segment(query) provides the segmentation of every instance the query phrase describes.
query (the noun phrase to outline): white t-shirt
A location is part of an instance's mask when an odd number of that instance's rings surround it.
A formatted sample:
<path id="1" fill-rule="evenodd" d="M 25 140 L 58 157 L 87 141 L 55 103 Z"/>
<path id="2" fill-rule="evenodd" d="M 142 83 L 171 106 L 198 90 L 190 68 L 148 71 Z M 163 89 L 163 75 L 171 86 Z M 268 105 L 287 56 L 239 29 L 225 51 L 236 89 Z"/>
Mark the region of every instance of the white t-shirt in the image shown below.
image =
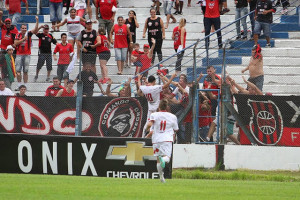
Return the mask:
<path id="1" fill-rule="evenodd" d="M 81 17 L 77 16 L 73 19 L 70 17 L 67 18 L 67 28 L 68 32 L 72 34 L 79 33 L 81 30 L 80 18 Z"/>
<path id="2" fill-rule="evenodd" d="M 152 139 L 152 143 L 167 142 L 173 142 L 174 129 L 176 132 L 178 129 L 178 125 L 177 118 L 174 114 L 164 111 L 159 111 L 161 112 L 156 112 L 151 114 L 150 116 L 150 120 L 154 122 L 152 127 L 153 131 Z"/>
<path id="3" fill-rule="evenodd" d="M 9 88 L 5 88 L 2 92 L 0 89 L 0 96 L 14 96 L 14 94 Z"/>
<path id="4" fill-rule="evenodd" d="M 176 87 L 174 91 L 173 92 L 173 93 L 175 96 L 178 95 L 178 100 L 182 100 L 183 94 L 182 95 L 178 87 Z M 189 96 L 189 89 L 191 89 L 187 86 L 186 85 L 185 90 Z"/>
<path id="5" fill-rule="evenodd" d="M 152 111 L 156 111 L 159 105 L 160 99 L 160 94 L 162 91 L 163 86 L 162 85 L 146 86 L 144 85 L 140 87 L 141 90 L 145 96 L 148 102 L 148 110 Z"/>

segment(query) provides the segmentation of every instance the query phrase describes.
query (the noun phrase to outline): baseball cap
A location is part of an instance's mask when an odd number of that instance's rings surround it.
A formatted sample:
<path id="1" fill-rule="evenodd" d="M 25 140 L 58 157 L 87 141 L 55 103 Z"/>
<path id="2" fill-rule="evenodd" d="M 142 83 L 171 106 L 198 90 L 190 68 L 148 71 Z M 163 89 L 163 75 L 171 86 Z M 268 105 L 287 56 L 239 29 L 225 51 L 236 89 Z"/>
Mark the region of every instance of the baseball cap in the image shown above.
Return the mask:
<path id="1" fill-rule="evenodd" d="M 3 21 L 6 22 L 8 21 L 11 22 L 11 19 L 9 18 L 7 18 Z"/>
<path id="2" fill-rule="evenodd" d="M 44 27 L 44 29 L 49 29 L 49 25 L 45 24 Z"/>
<path id="3" fill-rule="evenodd" d="M 150 48 L 149 44 L 144 44 L 144 48 Z"/>
<path id="4" fill-rule="evenodd" d="M 14 50 L 15 49 L 11 46 L 13 45 L 8 45 L 6 49 L 6 50 L 10 50 L 10 49 Z"/>
<path id="5" fill-rule="evenodd" d="M 67 82 L 67 83 L 71 83 L 71 82 L 75 83 L 75 81 L 71 79 L 70 78 Z"/>
<path id="6" fill-rule="evenodd" d="M 86 24 L 91 23 L 92 23 L 92 20 L 88 19 L 87 21 L 86 19 Z"/>

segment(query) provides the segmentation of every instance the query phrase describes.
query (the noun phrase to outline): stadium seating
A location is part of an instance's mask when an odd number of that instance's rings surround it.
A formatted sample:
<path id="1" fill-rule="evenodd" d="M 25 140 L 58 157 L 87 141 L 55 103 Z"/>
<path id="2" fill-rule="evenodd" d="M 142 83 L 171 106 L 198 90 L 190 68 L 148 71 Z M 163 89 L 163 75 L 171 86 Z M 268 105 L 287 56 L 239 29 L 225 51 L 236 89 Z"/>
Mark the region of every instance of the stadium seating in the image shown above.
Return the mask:
<path id="1" fill-rule="evenodd" d="M 300 3 L 296 2 L 290 6 L 288 15 L 281 16 L 278 11 L 274 16 L 274 23 L 272 26 L 272 40 L 271 42 L 272 48 L 263 48 L 265 77 L 265 81 L 264 92 L 270 92 L 274 94 L 290 94 L 299 95 L 300 59 L 300 37 L 299 14 L 296 8 Z M 248 65 L 252 48 L 254 41 L 238 41 L 230 44 L 230 48 L 226 49 L 226 60 L 227 70 L 237 82 L 242 84 L 241 69 Z M 204 38 L 204 33 L 200 33 L 203 28 L 203 17 L 200 6 L 193 0 L 191 8 L 184 4 L 183 15 L 175 15 L 177 21 L 184 16 L 187 20 L 187 45 L 194 43 L 198 39 Z M 142 39 L 142 34 L 145 21 L 148 16 L 151 3 L 149 0 L 142 0 L 138 1 L 132 0 L 119 0 L 119 7 L 116 16 L 124 16 L 125 19 L 129 10 L 135 10 L 140 27 L 137 31 L 137 42 L 141 45 L 147 43 L 147 39 Z M 44 95 L 44 91 L 51 84 L 44 82 L 46 75 L 46 67 L 44 66 L 40 72 L 39 78 L 37 83 L 33 82 L 36 67 L 38 50 L 38 42 L 37 37 L 33 36 L 33 46 L 29 72 L 28 95 Z M 135 67 L 125 68 L 123 75 L 117 75 L 117 67 L 114 58 L 114 50 L 111 50 L 112 56 L 108 63 L 109 76 L 114 83 L 112 88 L 124 82 L 135 73 Z M 173 28 L 179 24 L 173 24 L 171 23 L 166 31 L 166 38 L 163 44 L 163 53 L 165 58 L 174 54 L 173 42 L 171 38 Z M 37 0 L 29 0 L 30 16 L 23 14 L 22 23 L 28 24 L 28 30 L 34 28 Z M 42 0 L 42 6 L 39 17 L 40 24 L 46 24 L 51 25 L 49 13 L 48 0 Z M 234 21 L 235 17 L 235 10 L 233 1 L 228 1 L 228 7 L 232 10 L 221 17 L 222 23 L 222 27 Z M 222 65 L 222 58 L 223 50 L 213 49 L 209 50 L 217 53 L 210 55 L 210 64 L 220 66 Z M 191 80 L 191 64 L 183 66 L 183 72 L 189 75 L 189 80 Z M 198 62 L 197 67 L 205 66 L 207 60 L 203 54 L 197 59 L 202 59 L 202 62 Z M 66 26 L 61 27 L 61 32 L 53 32 L 55 38 L 60 39 L 60 34 L 66 31 Z M 163 64 L 174 66 L 176 56 Z M 57 66 L 53 60 L 53 70 L 51 75 L 55 77 Z M 73 80 L 78 73 L 78 66 L 70 76 Z M 235 31 L 229 32 L 226 37 L 235 38 Z M 100 78 L 100 72 L 99 61 L 97 61 L 97 73 Z M 192 55 L 186 55 L 183 60 L 192 59 Z M 265 41 L 262 37 L 259 43 L 264 47 Z M 95 95 L 99 95 L 99 89 L 95 87 Z M 16 82 L 12 85 L 12 89 L 16 89 Z M 93 28 L 97 29 L 98 25 L 94 23 Z M 217 44 L 213 40 L 211 47 Z M 149 73 L 154 73 L 156 69 L 152 69 Z M 165 22 L 165 15 L 160 16 Z M 199 50 L 206 51 L 203 47 Z M 93 18 L 95 18 L 93 6 Z M 22 13 L 26 12 L 23 7 Z M 198 73 L 201 71 L 206 72 L 202 68 Z M 163 15 L 163 10 L 161 6 L 161 12 Z M 63 19 L 68 16 L 63 15 Z M 217 67 L 219 72 L 221 67 Z M 8 14 L 5 11 L 4 15 Z"/>

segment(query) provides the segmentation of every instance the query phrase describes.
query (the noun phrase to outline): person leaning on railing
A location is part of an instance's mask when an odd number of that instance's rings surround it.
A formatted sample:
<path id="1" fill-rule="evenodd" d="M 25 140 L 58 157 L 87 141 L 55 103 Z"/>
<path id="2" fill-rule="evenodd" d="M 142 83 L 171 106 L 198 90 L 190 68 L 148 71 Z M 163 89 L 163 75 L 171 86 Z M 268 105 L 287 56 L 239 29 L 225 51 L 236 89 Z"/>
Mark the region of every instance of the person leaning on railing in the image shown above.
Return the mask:
<path id="1" fill-rule="evenodd" d="M 130 85 L 131 81 L 131 78 L 129 78 L 124 84 L 119 87 L 119 90 L 117 94 L 118 95 L 111 93 L 111 84 L 113 83 L 111 79 L 108 80 L 107 85 L 108 83 L 106 90 L 106 95 L 110 97 L 131 97 L 131 89 Z"/>

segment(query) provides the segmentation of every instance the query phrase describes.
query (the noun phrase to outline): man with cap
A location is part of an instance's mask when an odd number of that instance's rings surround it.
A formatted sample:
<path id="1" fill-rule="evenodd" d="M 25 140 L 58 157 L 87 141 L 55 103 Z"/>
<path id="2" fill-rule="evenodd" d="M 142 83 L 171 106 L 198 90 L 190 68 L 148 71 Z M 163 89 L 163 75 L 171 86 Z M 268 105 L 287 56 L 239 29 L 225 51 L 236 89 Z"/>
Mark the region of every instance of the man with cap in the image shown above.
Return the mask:
<path id="1" fill-rule="evenodd" d="M 14 78 L 16 77 L 16 72 L 14 60 L 13 55 L 14 48 L 10 45 L 8 45 L 6 51 L 8 52 L 4 55 L 4 59 L 1 68 L 1 72 L 2 78 L 5 82 L 5 85 L 9 88 L 11 89 L 11 83 L 14 82 Z"/>
<path id="2" fill-rule="evenodd" d="M 67 82 L 67 86 L 64 88 L 59 90 L 59 91 L 56 96 L 57 97 L 72 97 L 76 96 L 76 92 L 73 88 L 74 84 L 75 84 L 74 80 L 69 79 Z"/>
<path id="3" fill-rule="evenodd" d="M 39 21 L 38 16 L 35 17 L 36 21 L 35 28 L 29 31 L 27 31 L 27 26 L 26 24 L 22 24 L 20 33 L 17 34 L 15 40 L 14 44 L 16 47 L 16 55 L 17 53 L 16 60 L 16 68 L 17 74 L 18 88 L 14 90 L 16 91 L 20 90 L 19 89 L 19 86 L 21 86 L 22 76 L 22 67 L 23 69 L 23 75 L 24 85 L 26 85 L 28 81 L 28 73 L 30 61 L 31 52 L 32 40 L 31 38 L 34 33 L 35 35 L 38 31 L 38 27 Z"/>
<path id="4" fill-rule="evenodd" d="M 133 60 L 133 62 L 136 62 L 141 63 L 141 66 L 136 66 L 136 69 L 135 74 L 143 73 L 142 74 L 143 77 L 147 77 L 148 75 L 148 71 L 144 71 L 150 68 L 152 60 L 154 48 L 155 48 L 155 39 L 153 38 L 151 38 L 153 44 L 151 48 L 150 47 L 148 44 L 144 44 L 143 50 L 144 48 L 144 54 L 142 54 L 137 57 L 132 56 Z"/>
<path id="5" fill-rule="evenodd" d="M 26 15 L 29 15 L 28 3 L 27 0 L 6 0 L 5 2 L 5 6 L 8 11 L 8 17 L 12 19 L 12 23 L 13 25 L 17 25 L 18 22 L 21 17 L 21 2 L 24 2 L 26 7 Z"/>
<path id="6" fill-rule="evenodd" d="M 12 25 L 11 19 L 10 18 L 6 18 L 4 21 L 4 24 L 2 20 L 0 20 L 0 25 L 2 34 L 1 35 L 1 42 L 0 47 L 2 52 L 6 53 L 6 49 L 8 45 L 10 45 L 14 46 L 14 43 L 15 37 L 18 32 L 18 31 L 15 25 Z M 0 19 L 2 19 L 3 13 L 4 12 L 0 11 Z"/>
<path id="7" fill-rule="evenodd" d="M 254 84 L 262 91 L 263 87 L 264 80 L 263 61 L 263 57 L 261 53 L 261 48 L 259 44 L 256 44 L 252 49 L 252 55 L 248 66 L 242 70 L 242 74 L 243 73 L 248 70 L 249 70 L 249 74 L 250 76 L 248 80 L 250 82 Z"/>
<path id="8" fill-rule="evenodd" d="M 52 58 L 51 43 L 52 43 L 56 45 L 57 41 L 52 34 L 49 33 L 49 27 L 46 23 L 45 25 L 39 27 L 39 29 L 42 29 L 43 27 L 43 33 L 37 33 L 36 35 L 39 39 L 39 48 L 38 61 L 36 70 L 36 74 L 34 78 L 34 82 L 36 82 L 38 78 L 39 72 L 40 70 L 46 61 L 47 73 L 47 75 L 46 82 L 50 81 L 50 76 L 52 69 Z"/>
<path id="9" fill-rule="evenodd" d="M 91 21 L 90 19 L 86 21 L 86 29 L 81 31 L 78 37 L 77 36 L 78 43 L 78 47 L 82 49 L 82 62 L 84 69 L 86 65 L 86 63 L 91 63 L 92 65 L 92 70 L 95 74 L 96 73 L 96 69 L 95 66 L 97 54 L 96 53 L 96 49 L 94 45 L 97 37 L 97 32 L 92 27 L 92 19 Z"/>

